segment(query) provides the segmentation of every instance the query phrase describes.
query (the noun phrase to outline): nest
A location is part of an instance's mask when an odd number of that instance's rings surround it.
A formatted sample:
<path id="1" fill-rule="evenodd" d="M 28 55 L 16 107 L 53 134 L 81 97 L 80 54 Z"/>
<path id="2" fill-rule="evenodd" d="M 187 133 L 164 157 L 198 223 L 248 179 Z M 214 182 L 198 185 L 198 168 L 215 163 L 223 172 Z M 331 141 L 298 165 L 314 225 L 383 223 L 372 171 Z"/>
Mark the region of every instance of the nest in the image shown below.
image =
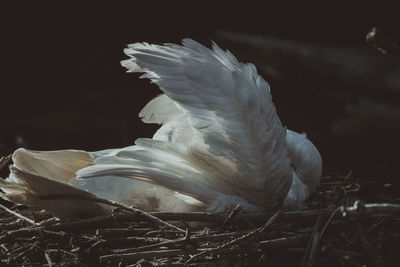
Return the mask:
<path id="1" fill-rule="evenodd" d="M 299 211 L 281 211 L 259 214 L 248 214 L 241 212 L 239 205 L 230 214 L 145 212 L 104 200 L 108 204 L 116 207 L 112 213 L 106 216 L 74 221 L 59 221 L 44 211 L 3 201 L 0 210 L 0 257 L 2 266 L 19 266 L 23 265 L 40 266 L 70 265 L 75 266 L 141 266 L 180 265 L 184 266 L 243 265 L 254 266 L 258 265 L 279 266 L 372 266 L 397 265 L 400 261 L 400 205 L 399 200 L 400 184 L 369 182 L 348 177 L 324 177 L 317 191 L 307 203 L 307 208 Z"/>

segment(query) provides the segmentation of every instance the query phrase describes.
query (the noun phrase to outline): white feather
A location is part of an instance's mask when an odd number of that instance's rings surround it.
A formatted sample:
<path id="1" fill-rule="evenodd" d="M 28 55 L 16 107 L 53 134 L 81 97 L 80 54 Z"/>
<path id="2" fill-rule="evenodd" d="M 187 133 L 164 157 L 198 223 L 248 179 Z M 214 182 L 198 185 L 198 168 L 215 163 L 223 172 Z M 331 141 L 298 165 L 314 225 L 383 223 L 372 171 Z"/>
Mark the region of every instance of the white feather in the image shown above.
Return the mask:
<path id="1" fill-rule="evenodd" d="M 230 175 L 229 182 L 236 188 L 243 188 L 239 194 L 249 199 L 257 199 L 256 203 L 265 206 L 274 206 L 282 201 L 289 189 L 292 177 L 292 171 L 285 144 L 286 130 L 282 127 L 272 102 L 268 84 L 258 75 L 253 65 L 239 63 L 232 54 L 223 51 L 214 44 L 211 50 L 190 39 L 185 39 L 182 46 L 168 44 L 164 46 L 150 45 L 145 43 L 131 45 L 124 52 L 132 58 L 123 62 L 124 66 L 129 67 L 129 62 L 133 62 L 135 67 L 127 70 L 137 72 L 144 71 L 152 81 L 159 85 L 161 90 L 181 108 L 189 114 L 189 124 L 197 134 L 197 139 L 193 138 L 190 149 L 202 151 L 197 146 L 207 145 L 207 153 L 203 156 L 207 159 L 210 155 L 227 157 L 235 164 Z M 257 188 L 264 188 L 259 192 L 253 190 Z"/>
<path id="2" fill-rule="evenodd" d="M 14 167 L 23 173 L 33 172 L 37 176 L 52 181 L 61 180 L 100 196 L 127 203 L 148 210 L 168 210 L 172 211 L 205 210 L 217 212 L 227 211 L 239 203 L 248 212 L 260 211 L 283 204 L 289 207 L 300 206 L 317 185 L 322 172 L 322 160 L 316 147 L 304 136 L 285 129 L 278 118 L 268 84 L 258 75 L 254 65 L 240 63 L 229 51 L 225 52 L 215 44 L 209 49 L 190 39 L 183 39 L 183 45 L 170 44 L 158 45 L 139 43 L 129 45 L 125 52 L 131 58 L 121 62 L 128 72 L 143 72 L 142 78 L 148 78 L 159 86 L 164 94 L 150 101 L 139 114 L 144 122 L 162 124 L 152 139 L 138 139 L 135 146 L 94 152 L 73 151 L 33 152 L 22 150 L 14 154 Z M 34 194 L 30 187 L 22 183 L 12 175 L 0 187 L 9 189 L 7 195 L 16 195 Z M 18 155 L 23 156 L 25 161 L 18 161 Z M 44 205 L 33 201 L 34 205 Z"/>

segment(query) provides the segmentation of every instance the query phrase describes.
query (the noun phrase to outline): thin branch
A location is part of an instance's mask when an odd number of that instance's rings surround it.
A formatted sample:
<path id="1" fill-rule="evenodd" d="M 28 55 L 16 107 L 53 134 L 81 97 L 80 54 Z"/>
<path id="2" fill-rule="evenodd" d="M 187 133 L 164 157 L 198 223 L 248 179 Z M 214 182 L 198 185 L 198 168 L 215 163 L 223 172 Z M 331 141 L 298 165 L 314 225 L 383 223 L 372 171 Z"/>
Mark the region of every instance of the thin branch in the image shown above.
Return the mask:
<path id="1" fill-rule="evenodd" d="M 340 208 L 340 213 L 342 217 L 368 217 L 383 216 L 400 215 L 400 204 L 380 203 L 364 204 L 357 200 L 352 207 L 348 207 L 342 206 Z"/>
<path id="2" fill-rule="evenodd" d="M 304 243 L 304 241 L 308 239 L 310 236 L 309 234 L 305 235 L 306 234 L 297 234 L 299 235 L 294 235 L 285 237 L 268 240 L 263 240 L 258 243 L 261 248 L 280 247 L 287 247 L 299 244 L 300 243 Z"/>
<path id="3" fill-rule="evenodd" d="M 166 242 L 170 241 L 164 238 L 156 237 L 143 237 L 133 236 L 129 236 L 127 237 L 113 238 L 103 239 L 98 241 L 94 243 L 90 246 L 91 248 L 108 247 L 116 245 L 120 246 L 123 245 L 125 246 L 130 245 L 136 245 L 145 243 L 149 244 L 158 244 L 161 242 Z"/>
<path id="4" fill-rule="evenodd" d="M 360 222 L 355 222 L 354 225 L 355 228 L 360 240 L 362 248 L 363 248 L 366 259 L 368 259 L 369 266 L 377 267 L 386 266 L 381 257 L 376 251 L 374 247 L 371 243 L 365 231 Z"/>
<path id="5" fill-rule="evenodd" d="M 47 262 L 49 267 L 51 267 L 55 266 L 55 265 L 51 259 L 51 258 L 47 252 L 47 251 L 44 253 L 45 257 L 45 258 Z"/>
<path id="6" fill-rule="evenodd" d="M 320 238 L 322 238 L 323 235 L 329 225 L 334 217 L 338 212 L 341 209 L 339 208 L 338 208 L 333 211 L 332 212 L 330 216 L 324 226 L 320 234 Z"/>
<path id="7" fill-rule="evenodd" d="M 309 262 L 309 258 L 311 257 L 311 253 L 314 242 L 314 238 L 315 238 L 317 232 L 319 232 L 320 225 L 321 220 L 321 216 L 319 215 L 314 226 L 313 233 L 307 244 L 303 257 L 300 263 L 300 267 L 303 267 L 308 266 Z"/>
<path id="8" fill-rule="evenodd" d="M 265 232 L 268 227 L 272 224 L 281 213 L 280 209 L 274 215 L 270 217 L 263 227 L 254 230 L 247 234 L 233 240 L 225 243 L 214 249 L 204 251 L 194 255 L 190 259 L 185 262 L 186 264 L 190 262 L 199 257 L 201 257 L 214 252 L 218 252 L 218 251 L 241 242 L 250 240 L 257 236 L 259 236 L 264 232 Z"/>
<path id="9" fill-rule="evenodd" d="M 33 221 L 33 220 L 18 213 L 0 204 L 0 208 L 8 213 L 21 219 L 27 222 L 32 225 L 37 226 L 41 225 L 39 224 L 41 223 L 37 223 Z"/>
<path id="10" fill-rule="evenodd" d="M 220 228 L 223 229 L 224 229 L 230 225 L 231 225 L 231 224 L 233 220 L 236 216 L 236 215 L 240 213 L 241 209 L 240 205 L 237 205 L 232 211 L 230 214 L 222 224 Z"/>
<path id="11" fill-rule="evenodd" d="M 311 267 L 315 265 L 317 254 L 319 241 L 320 239 L 320 235 L 322 223 L 322 219 L 323 215 L 321 214 L 319 214 L 318 218 L 317 216 L 317 221 L 315 226 L 313 235 L 311 240 L 312 240 L 310 253 L 309 257 L 307 261 L 307 267 Z"/>
<path id="12" fill-rule="evenodd" d="M 154 216 L 166 221 L 206 222 L 213 223 L 220 223 L 224 222 L 227 218 L 227 214 L 217 214 L 202 212 L 189 212 L 185 213 L 173 212 L 149 212 Z M 248 224 L 248 221 L 255 223 L 260 224 L 264 223 L 266 217 L 274 216 L 274 212 L 267 212 L 265 213 L 240 213 L 240 216 L 237 216 L 232 219 L 232 223 L 239 224 Z M 318 210 L 314 210 L 292 211 L 281 212 L 281 218 L 290 218 L 296 220 L 312 219 L 317 216 L 321 212 L 330 214 L 332 211 L 332 209 L 322 209 Z"/>
<path id="13" fill-rule="evenodd" d="M 114 262 L 119 260 L 130 261 L 135 261 L 139 260 L 143 258 L 155 258 L 168 257 L 180 255 L 190 253 L 196 250 L 192 250 L 172 249 L 169 250 L 147 251 L 133 253 L 121 254 L 116 254 L 104 255 L 99 258 L 101 263 L 102 262 L 107 262 L 109 261 Z"/>
<path id="14" fill-rule="evenodd" d="M 95 217 L 91 218 L 71 221 L 57 221 L 43 226 L 44 229 L 57 230 L 71 230 L 78 229 L 78 230 L 82 229 L 89 228 L 96 225 L 122 221 L 136 219 L 136 216 L 133 214 L 122 213 L 116 212 L 112 212 L 109 214 Z"/>
<path id="15" fill-rule="evenodd" d="M 242 236 L 244 234 L 241 232 L 234 232 L 232 233 L 216 234 L 212 235 L 200 236 L 190 237 L 190 241 L 186 240 L 185 238 L 181 238 L 164 242 L 144 246 L 135 248 L 130 248 L 114 250 L 113 252 L 116 253 L 131 253 L 162 247 L 170 247 L 168 248 L 179 246 L 189 242 L 192 243 L 200 242 L 207 241 L 205 242 L 212 241 L 216 241 L 225 240 L 229 238 L 233 238 L 238 236 Z"/>
<path id="16" fill-rule="evenodd" d="M 54 199 L 75 199 L 91 201 L 115 207 L 128 212 L 132 214 L 140 216 L 146 219 L 151 222 L 155 223 L 161 226 L 168 227 L 183 233 L 186 233 L 186 231 L 174 225 L 168 223 L 156 217 L 149 213 L 143 211 L 123 204 L 118 202 L 100 198 L 94 197 L 90 197 L 79 195 L 72 195 L 66 194 L 64 195 L 58 194 L 54 195 L 41 195 L 41 199 L 51 200 Z"/>

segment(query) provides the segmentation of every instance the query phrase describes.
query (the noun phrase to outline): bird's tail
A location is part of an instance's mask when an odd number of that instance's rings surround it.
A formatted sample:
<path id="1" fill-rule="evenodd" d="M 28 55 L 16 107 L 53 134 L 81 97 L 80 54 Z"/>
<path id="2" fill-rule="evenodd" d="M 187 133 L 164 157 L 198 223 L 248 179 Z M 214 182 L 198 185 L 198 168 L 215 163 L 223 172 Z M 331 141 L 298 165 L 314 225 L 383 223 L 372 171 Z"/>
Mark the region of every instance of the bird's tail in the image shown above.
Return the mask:
<path id="1" fill-rule="evenodd" d="M 0 179 L 1 197 L 20 204 L 39 207 L 48 211 L 57 217 L 71 219 L 98 216 L 103 215 L 109 212 L 110 208 L 101 204 L 88 200 L 96 197 L 92 194 L 84 190 L 73 186 L 69 183 L 73 178 L 72 174 L 75 169 L 89 164 L 89 157 L 86 157 L 82 151 L 71 151 L 37 152 L 30 151 L 23 149 L 19 149 L 13 155 L 14 165 L 10 167 L 10 175 L 6 180 Z"/>
<path id="2" fill-rule="evenodd" d="M 187 195 L 175 191 L 186 192 L 185 188 L 191 188 L 188 192 L 194 192 L 197 187 L 189 180 L 185 181 L 184 177 L 187 172 L 183 171 L 184 167 L 179 168 L 179 156 L 166 152 L 163 159 L 160 151 L 146 149 L 143 145 L 119 149 L 94 152 L 88 152 L 76 150 L 45 151 L 33 151 L 22 149 L 15 151 L 12 158 L 14 163 L 10 168 L 10 175 L 6 180 L 0 179 L 1 196 L 11 201 L 21 204 L 38 207 L 47 210 L 57 217 L 70 219 L 74 218 L 91 217 L 106 214 L 110 208 L 87 199 L 99 197 L 122 202 L 144 210 L 185 211 L 203 210 L 204 203 Z"/>

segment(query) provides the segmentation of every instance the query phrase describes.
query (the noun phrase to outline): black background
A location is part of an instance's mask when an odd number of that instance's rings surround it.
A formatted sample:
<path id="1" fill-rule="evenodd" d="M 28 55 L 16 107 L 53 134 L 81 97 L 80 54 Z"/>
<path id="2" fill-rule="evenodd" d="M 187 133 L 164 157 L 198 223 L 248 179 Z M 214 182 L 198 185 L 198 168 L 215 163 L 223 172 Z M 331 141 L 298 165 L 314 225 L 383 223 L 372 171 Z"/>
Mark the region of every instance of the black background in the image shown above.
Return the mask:
<path id="1" fill-rule="evenodd" d="M 2 39 L 1 43 L 2 59 L 0 111 L 0 153 L 4 156 L 20 146 L 38 150 L 50 150 L 70 148 L 96 150 L 131 145 L 137 137 L 151 137 L 157 126 L 143 124 L 137 116 L 141 108 L 160 91 L 146 80 L 139 80 L 137 74 L 126 74 L 119 62 L 124 58 L 123 49 L 127 44 L 140 41 L 159 43 L 168 42 L 179 43 L 182 38 L 189 37 L 208 46 L 218 31 L 241 32 L 330 46 L 365 46 L 365 34 L 374 26 L 379 26 L 396 40 L 400 37 L 398 30 L 399 22 L 399 10 L 395 2 L 339 1 L 274 1 L 45 1 L 14 1 L 4 2 L 1 30 Z M 398 178 L 397 167 L 399 142 L 397 136 L 387 138 L 387 133 L 375 134 L 354 143 L 354 139 L 331 138 L 323 120 L 333 119 L 324 116 L 320 109 L 329 106 L 329 97 L 322 103 L 313 103 L 312 94 L 298 94 L 311 84 L 294 84 L 277 82 L 264 77 L 270 82 L 275 103 L 283 123 L 289 128 L 300 131 L 306 131 L 322 153 L 325 165 L 325 175 L 345 175 L 352 169 L 354 175 L 375 178 Z M 293 100 L 293 94 L 299 97 L 297 110 L 285 103 Z M 333 112 L 342 108 L 332 105 L 328 108 Z M 240 51 L 226 47 L 221 43 L 222 48 L 229 49 L 235 54 Z M 393 98 L 392 102 L 399 105 L 400 99 Z"/>

